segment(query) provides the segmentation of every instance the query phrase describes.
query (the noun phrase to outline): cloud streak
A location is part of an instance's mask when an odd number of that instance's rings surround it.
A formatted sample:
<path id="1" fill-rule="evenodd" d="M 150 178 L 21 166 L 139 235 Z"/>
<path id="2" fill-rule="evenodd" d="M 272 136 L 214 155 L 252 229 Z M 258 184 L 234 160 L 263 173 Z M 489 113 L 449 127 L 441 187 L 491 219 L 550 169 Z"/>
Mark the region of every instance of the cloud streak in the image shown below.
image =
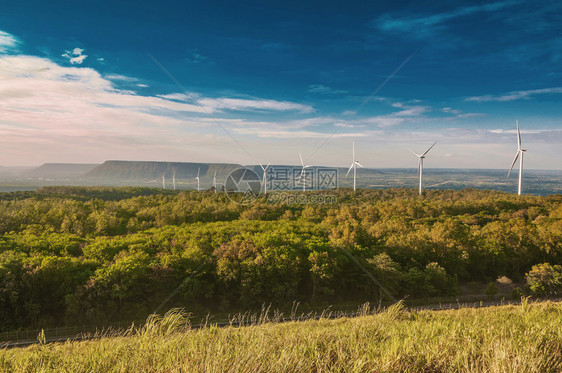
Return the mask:
<path id="1" fill-rule="evenodd" d="M 223 111 L 227 110 L 232 111 L 291 111 L 303 113 L 313 113 L 315 110 L 312 106 L 288 101 L 280 101 L 267 99 L 253 98 L 249 99 L 237 98 L 210 98 L 206 97 L 202 98 L 197 94 L 192 94 L 201 105 L 208 111 Z M 157 96 L 166 99 L 184 102 L 192 102 L 193 100 L 187 94 L 179 93 L 173 93 L 171 94 L 161 95 Z"/>
<path id="2" fill-rule="evenodd" d="M 0 53 L 4 53 L 15 48 L 19 42 L 14 36 L 6 32 L 0 30 Z"/>
<path id="3" fill-rule="evenodd" d="M 562 87 L 551 87 L 553 88 L 548 88 L 532 90 L 518 91 L 513 91 L 506 94 L 500 95 L 489 95 L 469 97 L 465 99 L 465 101 L 472 102 L 505 102 L 519 100 L 524 100 L 529 99 L 536 95 L 549 94 L 558 94 L 562 93 Z"/>
<path id="4" fill-rule="evenodd" d="M 384 15 L 371 22 L 371 25 L 380 31 L 389 34 L 401 33 L 406 34 L 418 39 L 426 38 L 443 27 L 447 22 L 452 21 L 458 18 L 474 15 L 480 13 L 491 13 L 518 3 L 518 1 L 503 1 L 494 3 L 467 6 L 458 8 L 451 11 L 419 17 L 405 17 L 401 18 Z"/>
<path id="5" fill-rule="evenodd" d="M 328 95 L 344 94 L 348 92 L 349 91 L 344 90 L 336 89 L 320 84 L 311 84 L 313 85 L 309 85 L 308 90 L 310 93 L 314 93 Z"/>

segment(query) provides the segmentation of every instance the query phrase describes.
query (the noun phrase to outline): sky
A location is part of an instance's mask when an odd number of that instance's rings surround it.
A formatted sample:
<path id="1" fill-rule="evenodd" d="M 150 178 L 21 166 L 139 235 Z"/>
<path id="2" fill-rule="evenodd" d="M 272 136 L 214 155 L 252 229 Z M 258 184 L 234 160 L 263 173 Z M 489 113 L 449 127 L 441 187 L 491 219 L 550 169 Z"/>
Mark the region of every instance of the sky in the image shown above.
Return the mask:
<path id="1" fill-rule="evenodd" d="M 32 166 L 48 162 L 101 163 L 106 160 L 138 160 L 199 162 L 299 164 L 299 152 L 309 165 L 349 166 L 353 141 L 358 159 L 366 168 L 417 167 L 417 158 L 409 151 L 422 152 L 438 139 L 424 163 L 426 168 L 509 168 L 517 149 L 516 124 L 519 120 L 526 168 L 562 170 L 562 3 L 557 1 L 337 1 L 120 1 L 0 1 L 0 166 Z"/>

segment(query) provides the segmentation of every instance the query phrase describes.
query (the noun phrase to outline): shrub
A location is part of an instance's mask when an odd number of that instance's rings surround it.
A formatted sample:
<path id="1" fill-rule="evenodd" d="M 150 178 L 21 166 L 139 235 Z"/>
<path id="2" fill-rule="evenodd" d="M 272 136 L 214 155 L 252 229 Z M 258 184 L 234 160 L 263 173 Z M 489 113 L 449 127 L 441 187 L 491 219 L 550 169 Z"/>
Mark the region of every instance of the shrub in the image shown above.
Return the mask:
<path id="1" fill-rule="evenodd" d="M 492 297 L 498 293 L 498 288 L 494 282 L 490 282 L 488 285 L 486 290 L 485 293 L 488 297 Z"/>
<path id="2" fill-rule="evenodd" d="M 533 266 L 530 272 L 525 275 L 527 285 L 533 294 L 541 296 L 550 295 L 555 295 L 562 292 L 562 265 L 552 265 L 549 263 L 544 263 Z"/>
<path id="3" fill-rule="evenodd" d="M 514 300 L 519 300 L 523 297 L 524 293 L 523 289 L 519 288 L 521 287 L 515 287 L 511 292 L 511 298 Z"/>

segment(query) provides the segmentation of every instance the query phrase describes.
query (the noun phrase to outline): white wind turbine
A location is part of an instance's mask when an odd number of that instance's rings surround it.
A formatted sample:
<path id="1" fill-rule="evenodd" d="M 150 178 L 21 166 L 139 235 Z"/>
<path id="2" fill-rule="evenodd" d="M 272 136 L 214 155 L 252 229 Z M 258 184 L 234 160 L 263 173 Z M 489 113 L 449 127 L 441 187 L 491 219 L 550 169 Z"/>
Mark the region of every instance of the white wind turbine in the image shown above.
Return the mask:
<path id="1" fill-rule="evenodd" d="M 356 184 L 357 166 L 364 168 L 363 167 L 355 158 L 354 141 L 352 144 L 352 163 L 347 173 L 346 172 L 346 177 L 348 176 L 350 171 L 353 169 L 353 190 L 356 191 Z"/>
<path id="2" fill-rule="evenodd" d="M 310 165 L 305 165 L 303 160 L 302 158 L 302 154 L 299 154 L 301 164 L 302 170 L 301 168 L 301 173 L 299 174 L 298 179 L 302 179 L 303 185 L 303 191 L 306 191 L 306 168 L 313 167 Z"/>
<path id="3" fill-rule="evenodd" d="M 216 176 L 216 170 L 214 173 L 213 180 L 213 184 L 214 192 L 217 193 L 217 189 Z"/>
<path id="4" fill-rule="evenodd" d="M 267 193 L 267 169 L 269 168 L 270 164 L 269 162 L 265 168 L 261 163 L 260 166 L 263 171 L 263 181 L 262 181 L 264 188 L 264 195 L 268 194 Z M 301 158 L 302 160 L 302 157 Z"/>
<path id="5" fill-rule="evenodd" d="M 198 168 L 197 178 L 196 176 L 195 180 L 197 180 L 197 191 L 200 191 L 200 176 L 199 178 L 200 172 L 200 168 Z"/>
<path id="6" fill-rule="evenodd" d="M 165 173 L 163 173 L 162 178 L 163 185 L 163 189 L 166 189 L 165 177 Z"/>
<path id="7" fill-rule="evenodd" d="M 172 176 L 173 188 L 175 191 L 176 189 L 176 181 L 175 179 L 176 171 L 174 168 Z"/>
<path id="8" fill-rule="evenodd" d="M 419 194 L 422 195 L 422 185 L 423 165 L 423 160 L 425 156 L 432 148 L 437 142 L 437 139 L 424 153 L 420 154 L 415 153 L 415 152 L 410 149 L 411 152 L 416 155 L 419 159 L 418 165 L 419 181 Z"/>
<path id="9" fill-rule="evenodd" d="M 519 174 L 518 187 L 518 195 L 521 195 L 522 189 L 522 180 L 523 160 L 523 156 L 527 149 L 522 149 L 521 146 L 521 139 L 518 121 L 516 121 L 517 129 L 517 137 L 518 145 L 517 152 L 509 170 L 507 176 L 509 177 L 510 173 L 514 166 L 519 156 L 520 156 Z"/>

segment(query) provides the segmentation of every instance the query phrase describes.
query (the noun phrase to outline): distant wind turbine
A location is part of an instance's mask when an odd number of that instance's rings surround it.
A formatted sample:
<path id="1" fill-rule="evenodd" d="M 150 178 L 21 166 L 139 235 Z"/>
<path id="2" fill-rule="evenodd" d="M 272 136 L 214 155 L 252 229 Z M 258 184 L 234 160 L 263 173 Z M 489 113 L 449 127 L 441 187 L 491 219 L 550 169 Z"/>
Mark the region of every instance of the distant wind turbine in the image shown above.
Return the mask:
<path id="1" fill-rule="evenodd" d="M 363 167 L 355 158 L 354 141 L 352 144 L 352 163 L 347 173 L 346 172 L 346 177 L 347 177 L 352 169 L 353 169 L 353 190 L 356 191 L 356 182 L 357 166 L 364 168 Z"/>
<path id="2" fill-rule="evenodd" d="M 306 168 L 313 167 L 310 165 L 305 165 L 303 160 L 302 158 L 302 154 L 299 154 L 300 158 L 301 166 L 302 167 L 301 172 L 299 175 L 298 179 L 302 179 L 303 185 L 303 191 L 306 191 Z"/>
<path id="3" fill-rule="evenodd" d="M 267 195 L 267 169 L 269 168 L 270 164 L 269 162 L 265 168 L 261 163 L 260 166 L 263 171 L 263 180 L 262 182 L 264 186 L 264 195 Z"/>
<path id="4" fill-rule="evenodd" d="M 213 184 L 214 192 L 217 193 L 217 189 L 216 176 L 216 170 L 214 173 L 213 180 Z"/>
<path id="5" fill-rule="evenodd" d="M 162 178 L 163 185 L 163 189 L 166 189 L 165 177 L 165 173 L 163 173 Z"/>
<path id="6" fill-rule="evenodd" d="M 197 191 L 200 191 L 200 176 L 199 178 L 200 172 L 200 168 L 198 168 L 197 178 L 196 176 L 195 180 L 197 180 Z"/>
<path id="7" fill-rule="evenodd" d="M 419 183 L 419 195 L 422 195 L 422 185 L 423 165 L 423 158 L 424 160 L 426 154 L 430 151 L 437 142 L 437 139 L 424 153 L 420 154 L 417 153 L 410 149 L 411 152 L 416 155 L 419 159 L 418 163 Z"/>
<path id="8" fill-rule="evenodd" d="M 176 181 L 175 179 L 176 171 L 174 168 L 172 176 L 173 188 L 175 191 L 176 189 Z"/>
<path id="9" fill-rule="evenodd" d="M 521 144 L 521 139 L 518 121 L 516 121 L 517 131 L 517 136 L 518 146 L 516 154 L 507 175 L 509 177 L 510 173 L 514 166 L 519 156 L 520 156 L 519 174 L 518 187 L 518 195 L 521 195 L 522 189 L 522 182 L 523 160 L 523 156 L 527 149 L 522 149 Z"/>

